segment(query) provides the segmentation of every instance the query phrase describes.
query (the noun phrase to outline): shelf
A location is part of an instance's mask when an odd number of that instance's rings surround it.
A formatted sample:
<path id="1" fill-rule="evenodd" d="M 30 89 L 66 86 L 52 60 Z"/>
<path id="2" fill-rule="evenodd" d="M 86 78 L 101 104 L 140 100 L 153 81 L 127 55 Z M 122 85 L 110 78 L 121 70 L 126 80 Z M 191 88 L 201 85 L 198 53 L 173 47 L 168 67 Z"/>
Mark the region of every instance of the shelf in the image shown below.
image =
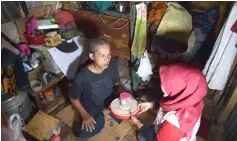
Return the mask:
<path id="1" fill-rule="evenodd" d="M 64 97 L 62 96 L 61 96 L 57 98 L 49 104 L 48 103 L 46 109 L 42 110 L 46 113 L 49 114 L 51 112 L 65 101 Z"/>
<path id="2" fill-rule="evenodd" d="M 60 77 L 53 80 L 49 83 L 43 86 L 43 89 L 39 91 L 34 91 L 35 95 L 37 95 L 41 93 L 51 87 L 55 85 L 59 82 L 65 77 L 63 76 Z"/>

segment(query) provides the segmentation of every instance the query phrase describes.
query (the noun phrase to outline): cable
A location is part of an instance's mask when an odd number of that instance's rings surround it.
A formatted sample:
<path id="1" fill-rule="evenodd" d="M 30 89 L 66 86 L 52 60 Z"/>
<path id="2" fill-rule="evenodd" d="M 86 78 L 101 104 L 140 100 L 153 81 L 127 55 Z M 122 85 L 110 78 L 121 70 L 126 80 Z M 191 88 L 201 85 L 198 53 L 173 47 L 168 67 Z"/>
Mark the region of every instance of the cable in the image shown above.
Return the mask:
<path id="1" fill-rule="evenodd" d="M 111 25 L 115 24 L 116 23 L 120 20 L 120 18 L 110 25 L 99 15 L 98 14 L 99 17 L 102 21 L 103 22 L 108 26 L 113 29 L 118 30 L 123 28 L 129 24 L 129 20 L 123 25 L 120 27 L 112 27 Z"/>

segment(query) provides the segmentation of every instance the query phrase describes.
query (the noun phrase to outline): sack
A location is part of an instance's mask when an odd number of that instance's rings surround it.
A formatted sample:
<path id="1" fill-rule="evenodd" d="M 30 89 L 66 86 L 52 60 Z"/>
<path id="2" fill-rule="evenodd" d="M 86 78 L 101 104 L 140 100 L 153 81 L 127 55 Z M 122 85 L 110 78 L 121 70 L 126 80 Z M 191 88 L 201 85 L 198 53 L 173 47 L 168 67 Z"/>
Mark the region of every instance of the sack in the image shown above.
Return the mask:
<path id="1" fill-rule="evenodd" d="M 183 7 L 179 4 L 175 2 L 168 2 L 168 7 L 158 27 L 156 35 L 162 36 L 167 38 L 176 40 L 178 41 L 187 43 L 188 39 L 192 29 L 192 17 L 184 7 Z"/>

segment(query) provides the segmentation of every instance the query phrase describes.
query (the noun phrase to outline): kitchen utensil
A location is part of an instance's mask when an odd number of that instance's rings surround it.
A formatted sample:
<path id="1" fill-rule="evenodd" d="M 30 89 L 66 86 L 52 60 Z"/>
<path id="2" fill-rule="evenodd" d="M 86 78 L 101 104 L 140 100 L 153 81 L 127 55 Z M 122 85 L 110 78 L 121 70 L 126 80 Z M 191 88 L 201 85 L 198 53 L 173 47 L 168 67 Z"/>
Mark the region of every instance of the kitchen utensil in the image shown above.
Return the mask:
<path id="1" fill-rule="evenodd" d="M 38 73 L 38 75 L 39 79 L 42 83 L 46 85 L 47 84 L 51 82 L 52 80 L 56 79 L 56 76 L 52 73 L 51 73 L 48 71 L 44 70 Z"/>

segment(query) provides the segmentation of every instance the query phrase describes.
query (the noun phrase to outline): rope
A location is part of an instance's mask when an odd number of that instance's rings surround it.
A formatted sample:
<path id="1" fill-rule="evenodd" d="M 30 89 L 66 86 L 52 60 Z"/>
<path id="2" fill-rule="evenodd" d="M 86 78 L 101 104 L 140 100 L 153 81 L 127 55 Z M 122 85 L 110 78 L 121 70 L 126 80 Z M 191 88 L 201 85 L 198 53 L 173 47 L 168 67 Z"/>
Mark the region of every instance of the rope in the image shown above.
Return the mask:
<path id="1" fill-rule="evenodd" d="M 123 28 L 129 24 L 129 20 L 123 25 L 120 27 L 114 27 L 110 26 L 113 25 L 118 22 L 121 18 L 117 19 L 115 22 L 110 25 L 99 15 L 99 17 L 102 21 L 104 23 L 108 26 L 113 29 L 118 30 Z"/>

